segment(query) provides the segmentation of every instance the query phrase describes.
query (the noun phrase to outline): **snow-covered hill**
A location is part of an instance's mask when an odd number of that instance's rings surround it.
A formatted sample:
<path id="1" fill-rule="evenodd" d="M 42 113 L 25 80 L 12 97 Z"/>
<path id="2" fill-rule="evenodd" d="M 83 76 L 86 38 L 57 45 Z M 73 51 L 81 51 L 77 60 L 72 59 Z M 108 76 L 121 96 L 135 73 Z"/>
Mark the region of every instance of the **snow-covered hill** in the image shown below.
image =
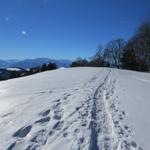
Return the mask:
<path id="1" fill-rule="evenodd" d="M 49 71 L 26 77 L 0 82 L 0 150 L 63 150 L 143 150 L 149 150 L 150 145 L 149 141 L 150 125 L 150 74 L 134 72 L 132 71 L 118 70 L 106 68 L 73 68 L 69 69 L 60 69 L 53 71 Z"/>

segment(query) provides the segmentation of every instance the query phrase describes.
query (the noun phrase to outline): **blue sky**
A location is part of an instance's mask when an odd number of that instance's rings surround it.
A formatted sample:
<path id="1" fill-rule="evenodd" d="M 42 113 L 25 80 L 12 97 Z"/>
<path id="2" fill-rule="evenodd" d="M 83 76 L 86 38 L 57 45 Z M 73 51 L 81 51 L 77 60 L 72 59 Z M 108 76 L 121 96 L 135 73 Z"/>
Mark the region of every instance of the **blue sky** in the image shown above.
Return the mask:
<path id="1" fill-rule="evenodd" d="M 27 58 L 46 57 L 59 59 L 60 58 L 69 59 L 73 59 L 80 56 L 83 57 L 89 57 L 93 55 L 95 51 L 98 44 L 105 44 L 112 39 L 116 38 L 121 37 L 127 40 L 131 37 L 140 23 L 143 19 L 150 11 L 150 0 L 0 0 L 0 59 L 8 59 L 13 58 L 22 59 Z"/>

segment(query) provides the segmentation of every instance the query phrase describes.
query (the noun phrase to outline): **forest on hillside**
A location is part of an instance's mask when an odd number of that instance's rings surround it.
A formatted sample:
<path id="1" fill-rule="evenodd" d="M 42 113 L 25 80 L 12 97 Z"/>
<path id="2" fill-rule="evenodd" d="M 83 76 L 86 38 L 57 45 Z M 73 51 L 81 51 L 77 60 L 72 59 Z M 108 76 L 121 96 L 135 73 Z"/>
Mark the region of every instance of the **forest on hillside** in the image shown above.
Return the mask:
<path id="1" fill-rule="evenodd" d="M 139 27 L 131 38 L 127 41 L 126 42 L 123 38 L 119 38 L 115 39 L 109 41 L 105 46 L 99 45 L 96 52 L 94 56 L 88 59 L 88 60 L 84 58 L 77 58 L 71 65 L 71 67 L 86 66 L 106 67 L 110 67 L 126 69 L 134 70 L 138 71 L 149 72 L 150 70 L 150 18 L 147 19 L 141 23 Z"/>

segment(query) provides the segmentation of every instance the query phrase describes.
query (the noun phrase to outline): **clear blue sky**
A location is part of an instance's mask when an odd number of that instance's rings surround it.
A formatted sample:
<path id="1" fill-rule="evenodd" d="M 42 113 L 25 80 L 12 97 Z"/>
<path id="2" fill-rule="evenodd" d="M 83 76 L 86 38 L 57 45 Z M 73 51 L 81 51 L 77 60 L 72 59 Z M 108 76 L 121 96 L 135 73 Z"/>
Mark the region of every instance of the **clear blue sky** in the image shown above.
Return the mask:
<path id="1" fill-rule="evenodd" d="M 110 40 L 119 37 L 123 38 L 128 39 L 132 36 L 141 21 L 142 21 L 143 17 L 147 15 L 150 9 L 150 0 L 0 0 L 0 59 L 4 59 L 17 58 L 21 59 L 26 58 L 47 57 L 52 58 L 62 58 L 71 59 L 75 58 L 79 56 L 86 57 L 93 55 L 95 51 L 98 44 L 105 44 Z"/>

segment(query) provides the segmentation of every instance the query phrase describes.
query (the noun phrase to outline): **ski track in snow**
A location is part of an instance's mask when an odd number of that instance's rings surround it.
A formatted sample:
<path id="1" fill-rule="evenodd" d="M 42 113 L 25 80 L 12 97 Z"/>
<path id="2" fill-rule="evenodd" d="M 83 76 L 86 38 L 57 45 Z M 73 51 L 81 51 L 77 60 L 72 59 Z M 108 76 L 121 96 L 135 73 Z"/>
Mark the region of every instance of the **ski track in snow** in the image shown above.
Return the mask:
<path id="1" fill-rule="evenodd" d="M 105 72 L 102 79 L 100 75 L 104 72 L 101 72 L 92 77 L 83 87 L 77 87 L 74 89 L 69 89 L 68 91 L 62 90 L 57 98 L 52 100 L 50 106 L 47 105 L 44 109 L 39 112 L 39 109 L 36 117 L 31 120 L 29 124 L 25 124 L 16 130 L 12 135 L 12 141 L 10 145 L 7 145 L 7 150 L 42 150 L 61 149 L 61 144 L 65 141 L 69 141 L 65 148 L 68 150 L 143 150 L 132 138 L 132 130 L 129 125 L 124 124 L 122 120 L 126 117 L 126 113 L 119 107 L 119 103 L 115 94 L 116 86 L 116 78 L 112 69 L 108 69 L 106 74 Z M 39 93 L 41 96 L 48 93 L 53 95 L 55 92 L 44 91 Z M 75 103 L 74 108 L 71 104 L 73 100 L 77 98 L 81 100 L 76 104 Z M 2 116 L 3 118 L 8 117 L 11 113 L 7 113 Z M 71 105 L 71 110 L 68 114 L 67 110 Z M 83 97 L 79 97 L 81 93 L 85 93 Z M 48 147 L 51 146 L 51 148 Z"/>

